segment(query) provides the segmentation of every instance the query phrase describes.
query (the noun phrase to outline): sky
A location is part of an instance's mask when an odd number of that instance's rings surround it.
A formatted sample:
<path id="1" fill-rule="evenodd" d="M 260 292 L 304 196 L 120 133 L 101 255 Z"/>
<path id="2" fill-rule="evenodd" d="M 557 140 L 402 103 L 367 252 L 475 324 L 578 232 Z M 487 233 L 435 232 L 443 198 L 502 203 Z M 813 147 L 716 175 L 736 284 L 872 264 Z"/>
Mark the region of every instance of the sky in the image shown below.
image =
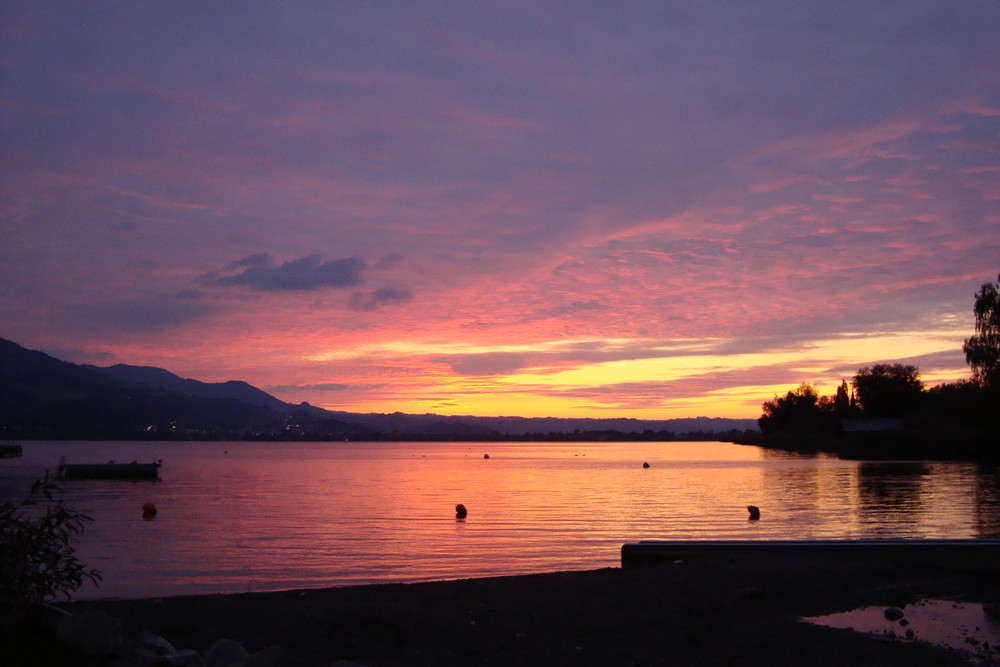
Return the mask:
<path id="1" fill-rule="evenodd" d="M 808 381 L 825 393 L 871 363 L 916 364 L 928 386 L 970 377 L 961 345 L 974 331 L 973 294 L 1000 272 L 1000 9 L 996 1 L 688 2 L 70 2 L 4 1 L 0 10 L 0 336 L 75 363 L 148 365 L 207 382 L 243 379 L 286 401 L 348 411 L 662 419 L 696 416 L 758 417 L 762 402 Z"/>

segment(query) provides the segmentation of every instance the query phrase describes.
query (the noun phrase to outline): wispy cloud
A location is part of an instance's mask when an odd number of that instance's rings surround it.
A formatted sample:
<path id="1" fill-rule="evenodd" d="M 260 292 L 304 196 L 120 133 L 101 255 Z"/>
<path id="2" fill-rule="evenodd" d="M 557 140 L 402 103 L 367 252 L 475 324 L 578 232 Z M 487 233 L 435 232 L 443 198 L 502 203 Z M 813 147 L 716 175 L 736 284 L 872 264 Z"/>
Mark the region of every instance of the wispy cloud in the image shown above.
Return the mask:
<path id="1" fill-rule="evenodd" d="M 0 314 L 5 336 L 41 349 L 71 349 L 135 363 L 189 359 L 189 375 L 221 380 L 231 373 L 300 398 L 368 409 L 596 410 L 753 410 L 743 390 L 768 392 L 780 380 L 834 379 L 832 371 L 891 356 L 886 339 L 904 340 L 896 354 L 923 361 L 939 380 L 962 376 L 962 360 L 943 351 L 971 328 L 971 294 L 1000 267 L 999 101 L 1000 13 L 989 3 L 896 2 L 703 4 L 617 2 L 580 10 L 537 3 L 391 6 L 374 3 L 220 7 L 73 0 L 53 5 L 7 2 L 0 31 L 4 141 L 0 143 Z"/>

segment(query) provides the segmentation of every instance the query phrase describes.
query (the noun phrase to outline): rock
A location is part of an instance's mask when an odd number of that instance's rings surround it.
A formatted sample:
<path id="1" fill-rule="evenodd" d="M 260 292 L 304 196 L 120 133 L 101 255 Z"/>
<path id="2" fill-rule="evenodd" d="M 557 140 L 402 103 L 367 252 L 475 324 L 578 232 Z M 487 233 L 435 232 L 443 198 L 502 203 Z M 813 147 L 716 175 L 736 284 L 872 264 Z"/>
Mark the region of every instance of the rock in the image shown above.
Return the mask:
<path id="1" fill-rule="evenodd" d="M 458 504 L 455 506 L 456 514 L 456 518 L 463 519 L 467 517 L 467 508 L 462 504 Z"/>
<path id="2" fill-rule="evenodd" d="M 747 505 L 747 509 L 749 513 L 749 520 L 759 520 L 761 515 L 759 507 L 751 505 Z"/>
<path id="3" fill-rule="evenodd" d="M 62 620 L 72 616 L 70 612 L 58 607 L 45 603 L 37 603 L 29 606 L 25 613 L 24 621 L 28 627 L 46 634 L 54 634 Z"/>
<path id="4" fill-rule="evenodd" d="M 646 469 L 650 468 L 650 464 L 648 462 L 644 462 L 642 465 L 643 468 Z"/>
<path id="5" fill-rule="evenodd" d="M 244 664 L 245 667 L 271 667 L 277 664 L 281 657 L 283 652 L 281 648 L 275 645 L 262 650 L 251 655 L 247 658 Z"/>
<path id="6" fill-rule="evenodd" d="M 97 657 L 117 656 L 122 654 L 123 640 L 122 623 L 120 619 L 97 610 L 90 610 L 80 614 L 61 618 L 57 625 L 56 636 L 61 643 L 74 650 L 88 656 Z"/>
<path id="7" fill-rule="evenodd" d="M 170 667 L 205 667 L 200 655 L 197 651 L 190 649 L 183 649 L 172 653 L 159 656 L 157 665 L 164 665 Z"/>
<path id="8" fill-rule="evenodd" d="M 141 646 L 134 649 L 131 654 L 128 664 L 135 667 L 153 667 L 158 664 L 159 654 L 150 649 Z"/>
<path id="9" fill-rule="evenodd" d="M 887 620 L 891 621 L 895 621 L 903 618 L 905 614 L 902 610 L 896 607 L 887 607 L 884 611 L 884 616 Z"/>
<path id="10" fill-rule="evenodd" d="M 169 641 L 159 636 L 147 631 L 141 631 L 137 638 L 137 646 L 147 649 L 158 655 L 170 654 L 178 651 Z"/>
<path id="11" fill-rule="evenodd" d="M 491 456 L 487 453 L 485 453 L 483 458 L 485 459 L 489 459 L 490 457 Z"/>
<path id="12" fill-rule="evenodd" d="M 242 665 L 244 660 L 250 655 L 241 643 L 227 639 L 220 639 L 213 644 L 206 653 L 204 657 L 204 661 L 205 667 L 229 667 L 233 665 Z"/>

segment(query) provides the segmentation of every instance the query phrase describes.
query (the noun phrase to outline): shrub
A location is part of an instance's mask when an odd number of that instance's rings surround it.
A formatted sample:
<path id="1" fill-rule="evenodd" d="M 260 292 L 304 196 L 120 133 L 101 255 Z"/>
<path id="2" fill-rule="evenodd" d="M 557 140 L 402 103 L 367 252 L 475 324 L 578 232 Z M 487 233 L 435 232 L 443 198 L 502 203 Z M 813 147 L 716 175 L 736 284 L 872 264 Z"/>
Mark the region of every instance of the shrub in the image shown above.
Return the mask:
<path id="1" fill-rule="evenodd" d="M 0 609 L 17 613 L 34 603 L 47 601 L 61 595 L 67 598 L 87 580 L 96 584 L 102 579 L 98 570 L 88 568 L 76 559 L 74 546 L 89 517 L 66 506 L 61 497 L 61 489 L 46 477 L 33 483 L 26 498 L 19 501 L 7 501 L 0 508 Z"/>

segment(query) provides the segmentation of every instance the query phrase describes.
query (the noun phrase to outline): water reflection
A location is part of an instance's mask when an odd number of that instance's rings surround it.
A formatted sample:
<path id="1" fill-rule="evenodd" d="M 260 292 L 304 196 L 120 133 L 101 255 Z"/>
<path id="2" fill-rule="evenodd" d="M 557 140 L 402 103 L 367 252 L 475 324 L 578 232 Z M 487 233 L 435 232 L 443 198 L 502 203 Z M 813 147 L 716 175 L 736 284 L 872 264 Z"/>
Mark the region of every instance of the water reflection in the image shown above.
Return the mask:
<path id="1" fill-rule="evenodd" d="M 860 495 L 864 503 L 876 508 L 909 506 L 920 503 L 922 486 L 929 473 L 928 465 L 921 462 L 861 462 L 858 467 Z"/>
<path id="2" fill-rule="evenodd" d="M 814 617 L 804 617 L 801 621 L 832 628 L 847 629 L 898 641 L 921 641 L 963 652 L 976 663 L 996 664 L 1000 657 L 1000 609 L 999 605 L 941 600 L 922 600 L 914 604 L 900 608 L 881 606 L 871 606 L 844 612 Z"/>
<path id="3" fill-rule="evenodd" d="M 70 503 L 94 517 L 80 546 L 82 560 L 105 571 L 105 583 L 93 595 L 144 596 L 438 579 L 618 566 L 622 543 L 648 539 L 756 539 L 959 538 L 1000 536 L 1000 482 L 995 469 L 956 463 L 874 464 L 717 443 L 491 443 L 489 460 L 478 443 L 28 443 L 22 459 L 0 462 L 0 489 L 25 486 L 68 452 L 80 460 L 164 458 L 160 484 L 78 482 L 66 485 Z M 138 508 L 150 501 L 160 510 L 155 521 L 142 521 Z M 760 521 L 747 521 L 748 504 L 761 507 Z M 455 520 L 459 502 L 469 508 L 466 521 Z"/>
<path id="4" fill-rule="evenodd" d="M 891 518 L 892 523 L 911 526 L 918 534 L 927 523 L 926 506 L 928 466 L 919 462 L 861 462 L 858 467 L 858 495 L 860 504 L 858 514 L 863 536 L 868 537 L 885 537 L 884 523 Z"/>
<path id="5" fill-rule="evenodd" d="M 974 496 L 975 516 L 976 525 L 979 536 L 985 538 L 1000 537 L 1000 466 L 993 464 L 982 464 L 976 467 Z"/>

